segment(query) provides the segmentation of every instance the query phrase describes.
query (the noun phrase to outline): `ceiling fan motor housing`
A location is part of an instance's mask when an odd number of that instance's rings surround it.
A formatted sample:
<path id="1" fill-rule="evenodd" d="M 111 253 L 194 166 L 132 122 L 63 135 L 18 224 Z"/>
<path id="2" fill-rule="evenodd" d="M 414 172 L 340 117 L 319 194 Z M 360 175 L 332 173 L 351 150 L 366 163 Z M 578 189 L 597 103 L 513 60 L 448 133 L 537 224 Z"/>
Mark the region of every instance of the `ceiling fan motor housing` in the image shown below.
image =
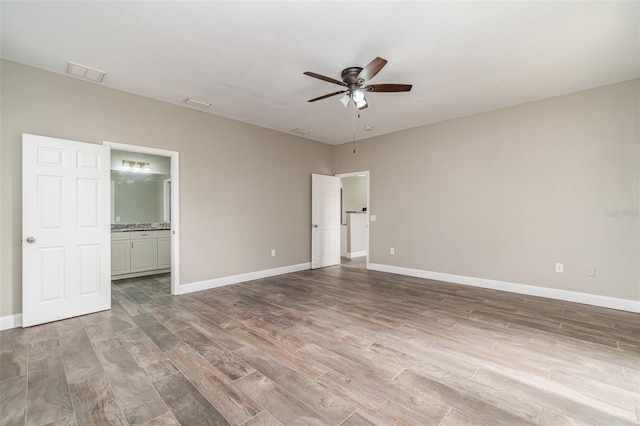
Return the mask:
<path id="1" fill-rule="evenodd" d="M 341 73 L 341 77 L 344 83 L 349 85 L 354 84 L 360 85 L 364 83 L 364 79 L 358 77 L 363 68 L 359 67 L 350 67 L 344 69 Z"/>

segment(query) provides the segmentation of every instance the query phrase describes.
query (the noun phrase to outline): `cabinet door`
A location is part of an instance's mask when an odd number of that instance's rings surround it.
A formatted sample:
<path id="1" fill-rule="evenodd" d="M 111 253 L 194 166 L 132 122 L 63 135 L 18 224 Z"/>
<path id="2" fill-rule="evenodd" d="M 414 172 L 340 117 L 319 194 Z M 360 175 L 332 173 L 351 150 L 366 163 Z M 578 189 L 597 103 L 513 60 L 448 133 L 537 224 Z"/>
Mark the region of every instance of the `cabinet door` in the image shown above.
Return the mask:
<path id="1" fill-rule="evenodd" d="M 116 240 L 111 242 L 111 275 L 125 274 L 130 272 L 130 242 L 127 238 L 127 240 Z"/>
<path id="2" fill-rule="evenodd" d="M 158 269 L 171 268 L 171 237 L 162 237 L 158 239 Z"/>
<path id="3" fill-rule="evenodd" d="M 132 273 L 152 270 L 157 269 L 157 238 L 150 238 L 148 239 L 131 240 L 131 271 Z"/>

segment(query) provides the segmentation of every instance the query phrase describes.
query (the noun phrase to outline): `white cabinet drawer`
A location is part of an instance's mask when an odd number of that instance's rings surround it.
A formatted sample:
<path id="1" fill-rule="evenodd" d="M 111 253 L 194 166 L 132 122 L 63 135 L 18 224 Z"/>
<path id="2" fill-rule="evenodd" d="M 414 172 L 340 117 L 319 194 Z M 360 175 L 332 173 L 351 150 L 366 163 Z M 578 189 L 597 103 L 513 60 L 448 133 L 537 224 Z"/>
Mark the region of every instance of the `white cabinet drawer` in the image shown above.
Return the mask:
<path id="1" fill-rule="evenodd" d="M 131 240 L 140 239 L 157 238 L 157 232 L 159 231 L 131 231 L 133 232 L 129 232 Z"/>
<path id="2" fill-rule="evenodd" d="M 129 232 L 112 232 L 111 235 L 111 239 L 112 241 L 123 240 L 129 240 L 130 238 Z"/>

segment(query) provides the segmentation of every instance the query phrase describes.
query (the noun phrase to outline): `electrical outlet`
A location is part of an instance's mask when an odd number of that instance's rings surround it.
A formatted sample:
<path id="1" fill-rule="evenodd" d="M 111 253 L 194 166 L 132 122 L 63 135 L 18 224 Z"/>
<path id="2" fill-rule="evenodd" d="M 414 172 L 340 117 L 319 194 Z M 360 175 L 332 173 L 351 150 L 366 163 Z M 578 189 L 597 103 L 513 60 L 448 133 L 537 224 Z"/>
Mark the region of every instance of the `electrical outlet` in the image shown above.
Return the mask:
<path id="1" fill-rule="evenodd" d="M 590 277 L 595 277 L 596 275 L 596 269 L 595 267 L 591 267 L 587 269 L 587 276 Z"/>
<path id="2" fill-rule="evenodd" d="M 371 222 L 375 222 L 377 220 L 376 215 L 370 215 L 370 220 Z"/>
<path id="3" fill-rule="evenodd" d="M 395 250 L 394 248 L 390 248 L 390 253 L 391 255 L 395 255 Z"/>
<path id="4" fill-rule="evenodd" d="M 559 273 L 563 273 L 563 264 L 561 263 L 555 263 L 555 272 Z"/>
<path id="5" fill-rule="evenodd" d="M 276 249 L 272 249 L 271 252 L 271 256 L 274 257 L 276 256 Z"/>

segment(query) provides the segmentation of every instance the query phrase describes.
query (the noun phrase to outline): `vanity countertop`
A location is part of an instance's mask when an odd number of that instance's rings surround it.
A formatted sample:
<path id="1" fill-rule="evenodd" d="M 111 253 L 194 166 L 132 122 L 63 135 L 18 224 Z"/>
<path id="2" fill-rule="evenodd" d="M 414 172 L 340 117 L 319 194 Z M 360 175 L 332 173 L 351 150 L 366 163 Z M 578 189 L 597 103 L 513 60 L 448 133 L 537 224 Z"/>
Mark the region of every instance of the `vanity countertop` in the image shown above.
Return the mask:
<path id="1" fill-rule="evenodd" d="M 111 232 L 124 232 L 143 231 L 166 230 L 170 230 L 171 228 L 170 223 L 141 223 L 137 224 L 111 224 Z"/>

